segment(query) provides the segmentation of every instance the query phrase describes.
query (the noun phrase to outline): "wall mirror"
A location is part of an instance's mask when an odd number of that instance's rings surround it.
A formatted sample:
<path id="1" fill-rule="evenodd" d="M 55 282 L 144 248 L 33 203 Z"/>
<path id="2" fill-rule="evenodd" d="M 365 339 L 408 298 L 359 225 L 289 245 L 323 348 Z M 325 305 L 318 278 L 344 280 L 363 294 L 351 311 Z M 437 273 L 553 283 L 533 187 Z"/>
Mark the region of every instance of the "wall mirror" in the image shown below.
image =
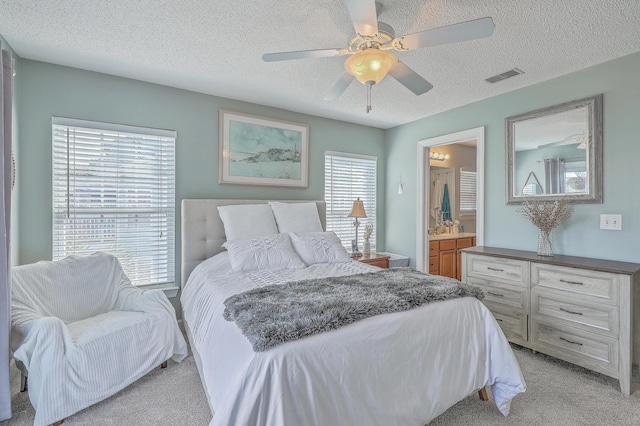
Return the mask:
<path id="1" fill-rule="evenodd" d="M 602 94 L 592 97 L 574 101 L 506 118 L 507 182 L 507 204 L 523 203 L 525 197 L 543 200 L 555 200 L 562 197 L 578 203 L 602 203 Z"/>

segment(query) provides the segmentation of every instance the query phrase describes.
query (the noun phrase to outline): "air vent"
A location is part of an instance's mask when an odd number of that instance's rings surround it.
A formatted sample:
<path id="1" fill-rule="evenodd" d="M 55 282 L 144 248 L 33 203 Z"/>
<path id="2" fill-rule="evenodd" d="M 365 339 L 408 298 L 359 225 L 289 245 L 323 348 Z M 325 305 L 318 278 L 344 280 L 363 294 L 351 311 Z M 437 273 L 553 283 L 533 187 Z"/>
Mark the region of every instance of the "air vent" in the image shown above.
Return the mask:
<path id="1" fill-rule="evenodd" d="M 515 76 L 520 74 L 524 74 L 524 72 L 516 68 L 513 69 L 508 71 L 492 77 L 485 79 L 488 83 L 492 83 L 492 84 Z"/>

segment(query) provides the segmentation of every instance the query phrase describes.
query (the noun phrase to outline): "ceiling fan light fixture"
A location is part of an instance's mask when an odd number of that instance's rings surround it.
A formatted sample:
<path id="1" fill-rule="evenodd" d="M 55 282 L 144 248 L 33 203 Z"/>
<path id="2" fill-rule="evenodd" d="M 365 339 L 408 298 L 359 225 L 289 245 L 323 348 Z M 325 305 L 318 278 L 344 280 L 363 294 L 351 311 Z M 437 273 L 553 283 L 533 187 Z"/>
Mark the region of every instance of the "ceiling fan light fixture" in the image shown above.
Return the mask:
<path id="1" fill-rule="evenodd" d="M 384 78 L 392 67 L 398 62 L 397 57 L 392 53 L 388 51 L 375 48 L 370 48 L 359 51 L 345 60 L 345 69 L 363 84 L 368 85 L 376 84 Z"/>

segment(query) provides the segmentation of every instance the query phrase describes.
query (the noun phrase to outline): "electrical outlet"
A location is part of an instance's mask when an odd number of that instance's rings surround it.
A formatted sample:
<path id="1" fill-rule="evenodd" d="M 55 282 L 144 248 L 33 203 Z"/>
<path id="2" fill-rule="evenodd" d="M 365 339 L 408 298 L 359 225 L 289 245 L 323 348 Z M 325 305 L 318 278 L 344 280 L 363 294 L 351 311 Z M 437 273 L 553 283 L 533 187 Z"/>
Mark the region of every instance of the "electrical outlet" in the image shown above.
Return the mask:
<path id="1" fill-rule="evenodd" d="M 607 230 L 622 230 L 622 214 L 600 214 L 600 229 Z"/>

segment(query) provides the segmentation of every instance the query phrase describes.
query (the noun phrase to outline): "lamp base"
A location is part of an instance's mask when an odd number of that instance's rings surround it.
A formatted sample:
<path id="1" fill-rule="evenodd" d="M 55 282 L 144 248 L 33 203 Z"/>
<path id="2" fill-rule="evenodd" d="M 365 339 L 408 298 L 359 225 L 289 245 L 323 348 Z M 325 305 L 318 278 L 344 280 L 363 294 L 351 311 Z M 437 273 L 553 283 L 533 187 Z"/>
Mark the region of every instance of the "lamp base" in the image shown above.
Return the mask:
<path id="1" fill-rule="evenodd" d="M 352 258 L 355 257 L 361 257 L 364 255 L 358 250 L 351 252 L 350 255 Z"/>

